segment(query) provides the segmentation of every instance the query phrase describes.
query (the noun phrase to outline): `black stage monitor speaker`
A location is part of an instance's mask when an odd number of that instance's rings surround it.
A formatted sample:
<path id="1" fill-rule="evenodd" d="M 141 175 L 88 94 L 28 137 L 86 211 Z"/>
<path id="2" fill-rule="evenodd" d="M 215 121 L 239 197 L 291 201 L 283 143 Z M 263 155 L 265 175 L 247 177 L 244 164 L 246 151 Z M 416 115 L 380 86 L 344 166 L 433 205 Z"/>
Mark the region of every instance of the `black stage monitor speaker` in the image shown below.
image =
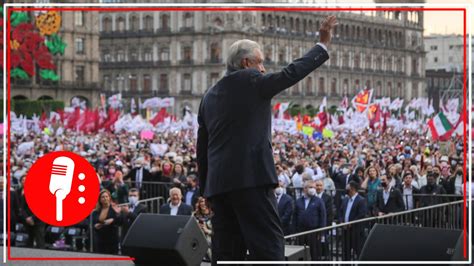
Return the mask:
<path id="1" fill-rule="evenodd" d="M 453 230 L 390 225 L 376 224 L 370 232 L 360 255 L 360 261 L 449 261 L 454 260 L 459 261 L 464 259 L 458 255 L 462 246 L 462 231 L 458 230 Z"/>
<path id="2" fill-rule="evenodd" d="M 200 265 L 203 258 L 208 248 L 208 244 L 203 233 L 194 218 L 189 216 L 176 216 L 152 214 L 140 214 L 130 228 L 123 241 L 123 248 L 124 254 L 134 258 L 135 264 L 146 265 Z"/>

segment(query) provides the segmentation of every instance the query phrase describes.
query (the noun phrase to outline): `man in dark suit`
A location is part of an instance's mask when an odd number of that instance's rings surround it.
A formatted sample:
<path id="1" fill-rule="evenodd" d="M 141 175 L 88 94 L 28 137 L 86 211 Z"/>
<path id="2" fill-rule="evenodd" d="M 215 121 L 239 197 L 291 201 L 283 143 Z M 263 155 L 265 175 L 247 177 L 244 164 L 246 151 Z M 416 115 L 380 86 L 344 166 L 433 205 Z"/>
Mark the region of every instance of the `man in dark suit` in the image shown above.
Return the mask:
<path id="1" fill-rule="evenodd" d="M 293 214 L 294 208 L 294 202 L 291 196 L 288 195 L 283 193 L 284 189 L 280 184 L 275 190 L 275 194 L 277 201 L 278 209 L 278 213 L 280 218 L 283 231 L 284 235 L 288 235 L 291 233 L 290 228 L 291 219 Z"/>
<path id="2" fill-rule="evenodd" d="M 192 206 L 193 210 L 194 210 L 198 199 L 200 195 L 199 188 L 197 185 L 197 177 L 195 174 L 191 174 L 187 176 L 187 182 L 185 191 L 184 196 L 184 202 L 188 205 Z"/>
<path id="3" fill-rule="evenodd" d="M 192 207 L 182 202 L 182 194 L 180 189 L 176 187 L 170 189 L 170 202 L 168 203 L 163 204 L 160 209 L 160 214 L 177 215 L 192 215 L 192 211 L 193 211 Z"/>
<path id="4" fill-rule="evenodd" d="M 321 228 L 326 226 L 326 211 L 325 204 L 322 199 L 316 196 L 316 190 L 314 181 L 310 180 L 305 182 L 303 191 L 304 195 L 296 200 L 294 213 L 293 224 L 295 227 L 295 232 L 302 232 Z M 311 258 L 313 260 L 318 259 L 321 253 L 321 247 L 320 243 L 321 237 L 319 234 L 308 234 L 298 238 L 299 245 L 309 245 Z"/>
<path id="5" fill-rule="evenodd" d="M 316 192 L 316 196 L 322 199 L 325 205 L 326 211 L 326 226 L 331 226 L 334 220 L 333 199 L 333 197 L 328 193 L 332 193 L 329 191 L 324 191 L 324 185 L 322 179 L 315 181 Z M 322 237 L 321 235 L 321 248 L 317 251 L 321 250 L 321 255 L 326 256 L 329 254 L 329 246 L 326 240 L 327 235 L 323 235 Z"/>
<path id="6" fill-rule="evenodd" d="M 147 192 L 146 189 L 146 185 L 144 186 L 143 182 L 147 182 L 152 181 L 152 175 L 148 170 L 143 167 L 143 159 L 139 158 L 139 159 L 135 160 L 135 166 L 124 178 L 124 180 L 128 180 L 131 181 L 131 187 L 136 188 L 139 190 L 141 195 L 145 196 Z"/>
<path id="7" fill-rule="evenodd" d="M 385 175 L 381 176 L 381 185 L 383 189 L 381 191 L 377 191 L 377 198 L 376 202 L 375 211 L 377 216 L 381 216 L 390 213 L 403 211 L 405 210 L 405 206 L 401 192 L 396 188 L 391 187 Z"/>
<path id="8" fill-rule="evenodd" d="M 329 59 L 327 48 L 331 39 L 331 30 L 336 24 L 335 16 L 329 16 L 322 24 L 320 31 L 320 41 L 301 58 L 297 59 L 279 72 L 266 74 L 263 64 L 263 55 L 258 44 L 249 40 L 240 40 L 229 46 L 226 75 L 206 92 L 200 104 L 198 118 L 199 125 L 197 145 L 197 158 L 199 169 L 200 185 L 204 196 L 208 198 L 214 212 L 212 220 L 214 234 L 212 240 L 213 265 L 218 260 L 244 260 L 248 249 L 250 260 L 284 260 L 284 240 L 277 209 L 276 201 L 273 190 L 278 183 L 273 157 L 271 142 L 271 101 L 274 96 L 297 83 Z"/>
<path id="9" fill-rule="evenodd" d="M 124 239 L 130 227 L 138 216 L 142 213 L 146 213 L 147 211 L 147 207 L 143 204 L 139 203 L 139 192 L 136 188 L 132 188 L 129 190 L 128 197 L 128 201 L 129 205 L 122 207 L 121 218 L 123 227 L 122 236 L 122 240 Z"/>
<path id="10" fill-rule="evenodd" d="M 419 205 L 419 200 L 417 196 L 420 192 L 421 191 L 412 185 L 413 177 L 412 172 L 408 172 L 404 174 L 403 181 L 399 186 L 398 188 L 400 191 L 402 195 L 405 207 L 405 210 L 411 210 L 418 207 Z"/>
<path id="11" fill-rule="evenodd" d="M 339 211 L 339 223 L 346 223 L 360 219 L 365 218 L 368 213 L 367 203 L 365 199 L 358 194 L 359 184 L 354 181 L 350 181 L 346 188 L 347 193 L 347 197 L 344 198 Z M 364 231 L 362 226 L 358 224 L 344 226 L 343 233 L 343 254 L 344 260 L 352 260 L 351 251 L 353 250 L 356 256 L 360 255 L 360 253 L 364 239 L 363 231 Z"/>

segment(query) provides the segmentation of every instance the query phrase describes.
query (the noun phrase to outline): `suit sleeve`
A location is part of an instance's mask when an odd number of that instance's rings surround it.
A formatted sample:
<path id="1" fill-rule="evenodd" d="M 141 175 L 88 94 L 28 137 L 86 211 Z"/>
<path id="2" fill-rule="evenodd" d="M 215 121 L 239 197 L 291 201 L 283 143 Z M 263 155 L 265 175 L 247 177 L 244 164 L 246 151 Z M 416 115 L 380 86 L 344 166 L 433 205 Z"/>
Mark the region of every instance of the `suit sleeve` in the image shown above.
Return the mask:
<path id="1" fill-rule="evenodd" d="M 395 192 L 397 196 L 396 199 L 397 197 L 397 211 L 404 211 L 405 209 L 405 205 L 403 199 L 403 197 L 401 193 L 398 189 L 395 189 Z"/>
<path id="2" fill-rule="evenodd" d="M 263 75 L 259 72 L 255 70 L 255 80 L 260 96 L 265 99 L 270 99 L 280 92 L 292 86 L 305 77 L 325 62 L 329 57 L 328 53 L 320 45 L 316 45 L 308 51 L 303 57 L 297 59 L 284 68 L 280 71 Z"/>
<path id="3" fill-rule="evenodd" d="M 334 219 L 334 211 L 332 205 L 333 207 L 333 198 L 330 196 L 328 196 L 328 202 L 326 210 L 327 214 L 327 218 L 330 219 L 326 221 L 328 227 L 329 226 L 332 224 L 332 223 Z"/>
<path id="4" fill-rule="evenodd" d="M 324 203 L 323 200 L 320 200 L 320 206 L 319 210 L 320 220 L 319 228 L 322 228 L 326 226 L 327 222 L 327 217 L 326 208 Z"/>
<path id="5" fill-rule="evenodd" d="M 198 131 L 196 152 L 198 167 L 199 181 L 200 195 L 204 195 L 205 188 L 207 176 L 208 166 L 207 152 L 208 146 L 208 134 L 203 118 L 203 104 L 204 98 L 203 98 L 200 105 L 199 109 L 198 118 L 198 125 L 199 123 Z"/>
<path id="6" fill-rule="evenodd" d="M 359 211 L 357 213 L 357 217 L 354 218 L 356 219 L 361 219 L 365 218 L 368 212 L 367 202 L 365 198 L 362 198 L 359 202 Z"/>
<path id="7" fill-rule="evenodd" d="M 293 200 L 291 199 L 287 201 L 285 205 L 285 210 L 283 216 L 281 218 L 282 222 L 285 223 L 289 223 L 291 221 L 291 217 L 293 212 L 294 207 Z"/>

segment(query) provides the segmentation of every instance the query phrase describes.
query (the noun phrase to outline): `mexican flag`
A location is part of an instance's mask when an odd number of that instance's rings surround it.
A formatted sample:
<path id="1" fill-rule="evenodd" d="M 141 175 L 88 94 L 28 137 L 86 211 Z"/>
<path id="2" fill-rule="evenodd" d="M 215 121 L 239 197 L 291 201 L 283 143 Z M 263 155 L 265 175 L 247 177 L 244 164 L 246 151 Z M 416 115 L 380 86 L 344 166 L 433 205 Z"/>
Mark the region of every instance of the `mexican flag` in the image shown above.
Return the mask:
<path id="1" fill-rule="evenodd" d="M 453 126 L 446 117 L 443 112 L 441 112 L 427 122 L 430 129 L 433 140 L 444 139 L 445 139 L 445 135 L 450 135 Z"/>

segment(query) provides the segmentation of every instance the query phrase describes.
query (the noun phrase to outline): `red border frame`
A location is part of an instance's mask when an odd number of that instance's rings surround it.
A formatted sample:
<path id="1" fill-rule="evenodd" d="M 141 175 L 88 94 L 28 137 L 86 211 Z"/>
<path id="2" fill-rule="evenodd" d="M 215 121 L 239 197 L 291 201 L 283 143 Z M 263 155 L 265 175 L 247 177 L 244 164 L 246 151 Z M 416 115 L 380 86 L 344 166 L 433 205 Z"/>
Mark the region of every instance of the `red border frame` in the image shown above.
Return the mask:
<path id="1" fill-rule="evenodd" d="M 10 71 L 10 16 L 12 11 L 42 11 L 46 10 L 51 11 L 103 11 L 113 12 L 136 11 L 463 11 L 463 106 L 462 113 L 464 128 L 463 126 L 464 148 L 463 154 L 464 170 L 467 166 L 466 133 L 467 120 L 466 103 L 466 31 L 466 8 L 388 8 L 384 7 L 374 8 L 322 8 L 300 7 L 262 7 L 229 7 L 167 7 L 138 7 L 134 8 L 124 7 L 112 8 L 90 7 L 59 7 L 21 8 L 13 7 L 7 7 L 7 42 L 6 46 L 7 50 L 7 56 L 6 60 L 7 74 L 6 78 L 7 84 L 7 122 L 10 126 L 10 101 L 11 96 Z M 134 258 L 115 258 L 95 257 L 85 258 L 63 257 L 42 257 L 34 258 L 20 257 L 12 258 L 10 251 L 10 197 L 8 197 L 7 205 L 8 215 L 7 229 L 8 235 L 8 249 L 7 260 L 27 260 L 31 261 L 36 260 L 46 260 L 50 261 L 59 260 L 82 260 L 86 261 L 95 260 L 121 261 L 126 260 L 134 260 Z M 464 171 L 463 182 L 464 201 L 463 216 L 463 222 L 464 226 L 463 235 L 463 254 L 465 259 L 468 259 L 467 250 L 467 221 L 466 217 L 467 213 L 466 205 L 467 201 L 466 190 L 466 171 Z M 10 132 L 10 127 L 8 125 L 7 140 L 7 191 L 10 191 L 10 166 L 10 141 L 11 137 Z"/>

